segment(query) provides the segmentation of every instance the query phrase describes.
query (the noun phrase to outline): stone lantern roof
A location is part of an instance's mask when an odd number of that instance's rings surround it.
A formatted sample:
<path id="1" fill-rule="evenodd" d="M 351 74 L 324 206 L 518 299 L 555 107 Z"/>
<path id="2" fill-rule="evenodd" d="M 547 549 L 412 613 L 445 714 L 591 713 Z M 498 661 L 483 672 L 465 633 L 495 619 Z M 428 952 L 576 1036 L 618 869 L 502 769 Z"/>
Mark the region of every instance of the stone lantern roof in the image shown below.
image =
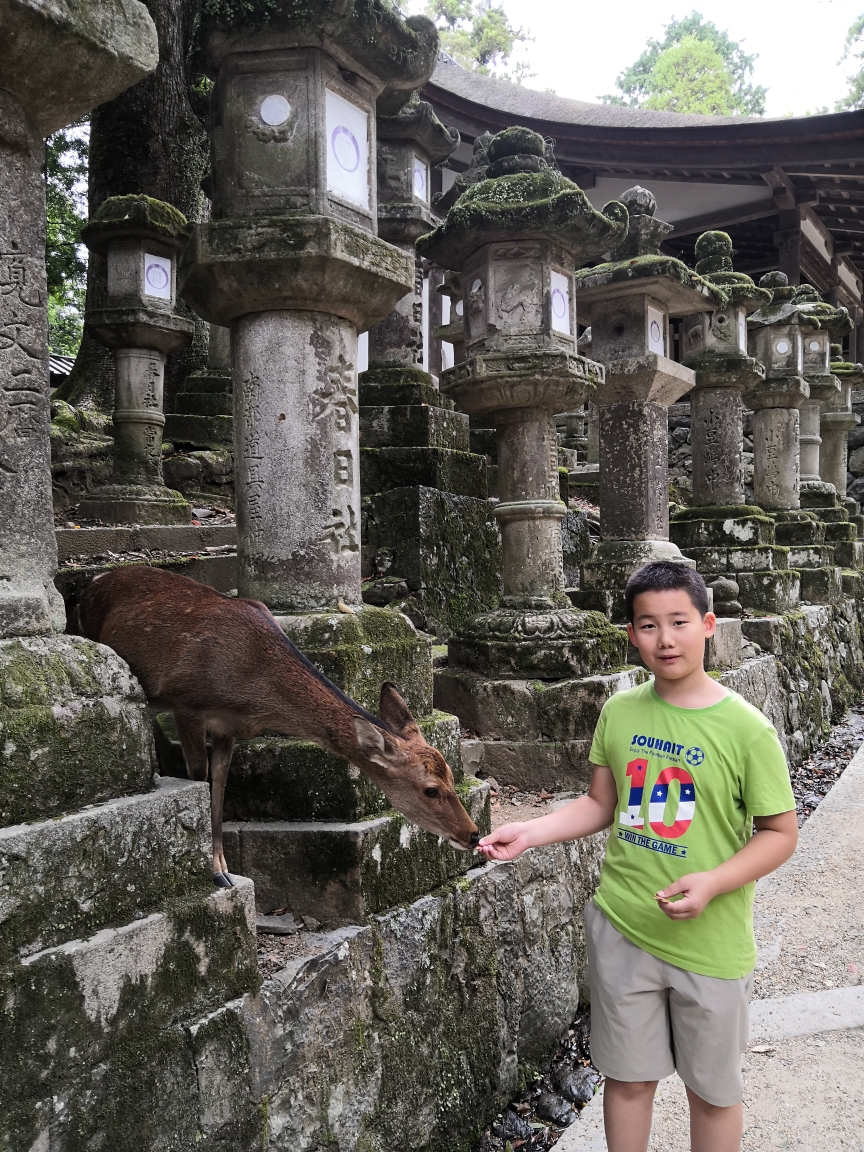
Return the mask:
<path id="1" fill-rule="evenodd" d="M 170 247 L 181 248 L 186 244 L 192 229 L 185 216 L 170 204 L 144 195 L 126 195 L 108 198 L 98 207 L 82 230 L 82 239 L 90 249 L 105 254 L 112 241 L 129 238 L 158 240 Z"/>
<path id="2" fill-rule="evenodd" d="M 489 142 L 486 178 L 468 187 L 451 208 L 445 221 L 433 232 L 417 241 L 418 252 L 444 267 L 459 270 L 468 256 L 483 244 L 529 239 L 550 241 L 573 252 L 577 264 L 614 246 L 625 236 L 629 213 L 623 205 L 613 200 L 600 212 L 593 208 L 583 191 L 574 183 L 549 166 L 545 139 L 528 129 L 512 128 L 498 134 Z"/>
<path id="3" fill-rule="evenodd" d="M 413 92 L 407 103 L 393 115 L 378 115 L 377 120 L 377 139 L 412 140 L 425 151 L 431 165 L 438 165 L 446 161 L 461 142 L 458 130 L 444 126 L 429 103 L 420 100 L 418 92 Z"/>

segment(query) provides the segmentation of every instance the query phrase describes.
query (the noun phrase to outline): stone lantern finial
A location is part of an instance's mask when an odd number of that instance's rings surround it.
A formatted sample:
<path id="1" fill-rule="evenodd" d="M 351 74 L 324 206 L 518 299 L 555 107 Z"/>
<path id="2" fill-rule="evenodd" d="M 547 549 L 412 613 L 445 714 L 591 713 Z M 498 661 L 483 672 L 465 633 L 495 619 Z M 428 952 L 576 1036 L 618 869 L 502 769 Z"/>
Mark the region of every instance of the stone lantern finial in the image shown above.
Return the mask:
<path id="1" fill-rule="evenodd" d="M 653 194 L 648 190 L 637 185 L 621 194 L 620 201 L 628 209 L 629 217 L 628 233 L 622 243 L 611 252 L 611 261 L 618 261 L 646 256 L 658 256 L 661 242 L 673 231 L 675 226 L 655 218 L 656 200 Z"/>

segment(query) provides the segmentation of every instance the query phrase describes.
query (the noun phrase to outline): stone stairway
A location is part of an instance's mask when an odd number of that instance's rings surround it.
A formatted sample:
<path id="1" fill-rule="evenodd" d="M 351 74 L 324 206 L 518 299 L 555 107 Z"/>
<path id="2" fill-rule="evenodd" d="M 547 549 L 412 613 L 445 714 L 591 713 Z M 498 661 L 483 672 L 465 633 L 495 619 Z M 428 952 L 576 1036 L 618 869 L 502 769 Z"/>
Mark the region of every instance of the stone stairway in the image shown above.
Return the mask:
<path id="1" fill-rule="evenodd" d="M 247 1090 L 242 1108 L 225 1123 L 212 1069 L 237 1064 L 231 1075 L 242 1081 L 236 1034 L 212 1023 L 225 1004 L 257 988 L 252 885 L 244 880 L 233 891 L 212 891 L 208 785 L 154 777 L 155 759 L 144 698 L 124 663 L 106 649 L 74 636 L 3 641 L 0 645 L 0 718 L 4 796 L 0 822 L 0 1048 L 0 1145 L 4 1150 L 64 1148 L 86 1145 L 116 1149 L 207 1148 L 223 1139 L 237 1149 L 253 1148 L 260 1139 L 260 1116 Z"/>

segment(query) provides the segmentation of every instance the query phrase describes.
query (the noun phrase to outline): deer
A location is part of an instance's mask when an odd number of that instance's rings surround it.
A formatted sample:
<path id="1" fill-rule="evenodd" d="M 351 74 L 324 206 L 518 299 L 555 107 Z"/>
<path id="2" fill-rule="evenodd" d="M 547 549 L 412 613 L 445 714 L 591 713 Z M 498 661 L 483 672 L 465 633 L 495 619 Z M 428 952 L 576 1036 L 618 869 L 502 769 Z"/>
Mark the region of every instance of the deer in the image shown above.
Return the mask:
<path id="1" fill-rule="evenodd" d="M 189 778 L 203 782 L 210 778 L 213 880 L 218 887 L 234 887 L 223 851 L 222 825 L 225 788 L 236 740 L 267 732 L 309 741 L 349 761 L 383 791 L 391 806 L 419 827 L 442 838 L 457 850 L 472 851 L 479 842 L 479 831 L 457 796 L 452 770 L 439 751 L 427 743 L 397 687 L 388 681 L 381 686 L 378 718 L 341 691 L 287 637 L 266 605 L 259 601 L 228 596 L 194 580 L 143 564 L 100 573 L 86 588 L 79 603 L 79 627 L 86 638 L 110 647 L 126 662 L 141 685 L 151 710 L 173 712 Z M 208 765 L 207 738 L 213 747 Z"/>

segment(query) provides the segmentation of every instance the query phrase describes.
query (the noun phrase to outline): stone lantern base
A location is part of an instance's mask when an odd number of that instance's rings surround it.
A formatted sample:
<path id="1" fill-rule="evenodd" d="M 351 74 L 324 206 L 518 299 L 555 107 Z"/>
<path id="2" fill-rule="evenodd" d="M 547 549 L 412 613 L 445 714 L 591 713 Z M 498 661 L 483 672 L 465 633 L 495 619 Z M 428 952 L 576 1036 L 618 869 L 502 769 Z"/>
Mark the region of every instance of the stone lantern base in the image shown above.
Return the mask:
<path id="1" fill-rule="evenodd" d="M 192 518 L 192 508 L 181 493 L 163 486 L 155 487 L 131 485 L 105 485 L 79 504 L 79 516 L 86 518 L 99 519 L 107 523 L 124 524 L 189 524 Z"/>
<path id="2" fill-rule="evenodd" d="M 670 537 L 696 562 L 696 567 L 708 583 L 724 576 L 738 583 L 740 603 L 747 609 L 763 612 L 781 613 L 797 607 L 800 579 L 790 562 L 788 547 L 778 546 L 775 539 L 776 525 L 774 519 L 757 506 L 730 505 L 687 508 L 676 513 L 670 524 Z"/>
<path id="3" fill-rule="evenodd" d="M 624 589 L 631 574 L 646 564 L 661 560 L 681 563 L 690 568 L 696 567 L 695 561 L 682 554 L 678 546 L 670 540 L 601 540 L 581 569 L 581 588 L 568 594 L 577 607 L 603 612 L 613 623 L 626 623 Z"/>

